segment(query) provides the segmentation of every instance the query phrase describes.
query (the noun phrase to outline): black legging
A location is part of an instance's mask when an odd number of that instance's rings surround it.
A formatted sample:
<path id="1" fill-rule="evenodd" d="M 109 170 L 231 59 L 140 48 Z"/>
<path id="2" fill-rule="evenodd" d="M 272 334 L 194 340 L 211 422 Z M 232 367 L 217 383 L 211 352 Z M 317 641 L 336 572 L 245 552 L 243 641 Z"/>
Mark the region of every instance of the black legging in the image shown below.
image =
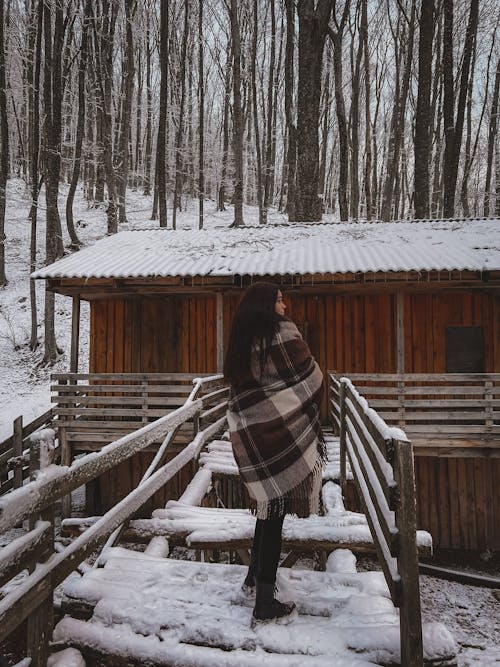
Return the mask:
<path id="1" fill-rule="evenodd" d="M 282 529 L 284 516 L 277 519 L 256 519 L 256 524 L 253 542 L 250 567 L 254 574 L 256 581 L 264 583 L 274 584 L 276 579 L 276 575 L 281 552 L 282 534 Z"/>

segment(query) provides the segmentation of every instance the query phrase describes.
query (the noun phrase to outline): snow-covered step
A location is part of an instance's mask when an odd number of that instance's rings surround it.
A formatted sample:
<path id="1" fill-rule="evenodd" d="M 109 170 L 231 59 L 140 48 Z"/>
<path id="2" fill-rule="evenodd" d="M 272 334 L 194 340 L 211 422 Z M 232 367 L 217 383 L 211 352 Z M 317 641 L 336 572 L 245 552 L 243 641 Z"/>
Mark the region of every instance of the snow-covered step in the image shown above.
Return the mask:
<path id="1" fill-rule="evenodd" d="M 156 530 L 169 533 L 176 543 L 183 539 L 188 547 L 195 549 L 209 549 L 218 548 L 227 549 L 250 548 L 255 526 L 255 518 L 248 509 L 227 509 L 189 506 L 177 501 L 169 501 L 165 509 L 154 510 L 153 515 Z M 332 482 L 327 482 L 322 489 L 325 516 L 313 515 L 307 518 L 299 518 L 293 515 L 286 515 L 283 527 L 283 549 L 310 552 L 321 550 L 330 551 L 340 546 L 357 551 L 374 552 L 373 540 L 364 514 L 344 510 L 340 487 Z M 429 555 L 432 548 L 432 538 L 427 531 L 417 531 L 417 544 L 421 555 Z"/>
<path id="2" fill-rule="evenodd" d="M 212 440 L 200 455 L 199 460 L 199 464 L 209 469 L 213 473 L 217 475 L 238 476 L 239 472 L 232 451 L 231 444 L 227 439 Z M 340 477 L 340 446 L 338 437 L 329 432 L 325 432 L 325 439 L 327 455 L 327 462 L 323 471 L 323 480 L 338 480 Z M 347 478 L 352 480 L 352 474 L 347 460 Z"/>
<path id="3" fill-rule="evenodd" d="M 93 617 L 86 621 L 67 616 L 57 624 L 53 641 L 80 649 L 87 656 L 105 655 L 128 660 L 127 664 L 180 665 L 187 667 L 303 667 L 364 667 L 399 663 L 399 613 L 392 605 L 382 572 L 346 573 L 288 569 L 279 570 L 278 583 L 281 599 L 292 599 L 297 603 L 298 615 L 289 625 L 259 624 L 252 629 L 251 618 L 253 601 L 242 593 L 241 585 L 247 569 L 242 566 L 171 560 L 119 548 L 107 549 L 105 567 L 92 570 L 80 579 L 69 579 L 63 587 L 67 600 L 93 607 Z M 426 623 L 423 628 L 425 658 L 430 663 L 453 664 L 457 647 L 448 630 L 441 623 Z"/>

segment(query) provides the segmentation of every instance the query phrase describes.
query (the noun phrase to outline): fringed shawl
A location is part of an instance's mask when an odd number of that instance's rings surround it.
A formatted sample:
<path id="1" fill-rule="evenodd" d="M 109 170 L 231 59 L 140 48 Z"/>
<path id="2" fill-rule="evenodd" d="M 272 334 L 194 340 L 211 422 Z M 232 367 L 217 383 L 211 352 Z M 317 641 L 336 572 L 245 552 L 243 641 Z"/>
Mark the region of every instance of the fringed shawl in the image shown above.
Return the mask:
<path id="1" fill-rule="evenodd" d="M 325 455 L 320 423 L 319 403 L 321 399 L 323 375 L 294 323 L 288 320 L 280 321 L 279 329 L 272 342 L 262 369 L 260 364 L 261 350 L 258 344 L 253 345 L 251 353 L 251 372 L 242 385 L 232 389 L 227 413 L 233 451 L 241 475 L 251 499 L 251 506 L 259 518 L 271 518 L 291 512 L 307 517 L 318 506 L 311 497 L 313 493 L 319 493 L 322 465 Z"/>

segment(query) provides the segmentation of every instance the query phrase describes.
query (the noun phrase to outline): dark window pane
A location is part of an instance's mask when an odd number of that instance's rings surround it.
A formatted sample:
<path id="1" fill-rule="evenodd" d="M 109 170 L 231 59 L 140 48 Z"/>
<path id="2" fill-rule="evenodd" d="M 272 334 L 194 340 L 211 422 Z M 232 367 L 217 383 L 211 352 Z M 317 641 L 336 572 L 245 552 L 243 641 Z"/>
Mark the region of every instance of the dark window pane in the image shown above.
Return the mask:
<path id="1" fill-rule="evenodd" d="M 446 327 L 446 372 L 453 373 L 477 373 L 484 372 L 485 368 L 484 359 L 484 340 L 482 327 L 458 326 Z"/>

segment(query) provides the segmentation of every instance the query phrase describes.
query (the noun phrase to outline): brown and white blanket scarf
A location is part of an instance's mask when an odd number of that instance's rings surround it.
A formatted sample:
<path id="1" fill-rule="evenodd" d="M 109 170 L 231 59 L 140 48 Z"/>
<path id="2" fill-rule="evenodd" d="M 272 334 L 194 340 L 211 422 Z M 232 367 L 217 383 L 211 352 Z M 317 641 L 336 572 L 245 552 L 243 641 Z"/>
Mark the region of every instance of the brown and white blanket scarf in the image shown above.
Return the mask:
<path id="1" fill-rule="evenodd" d="M 251 374 L 242 385 L 232 389 L 227 415 L 233 451 L 241 475 L 250 496 L 251 506 L 259 518 L 274 518 L 285 513 L 293 513 L 307 517 L 316 505 L 310 497 L 320 489 L 322 464 L 326 457 L 320 423 L 319 403 L 321 399 L 323 376 L 308 347 L 295 325 L 289 320 L 280 321 L 278 332 L 273 340 L 262 371 L 260 365 L 260 346 L 254 343 L 251 355 Z"/>

